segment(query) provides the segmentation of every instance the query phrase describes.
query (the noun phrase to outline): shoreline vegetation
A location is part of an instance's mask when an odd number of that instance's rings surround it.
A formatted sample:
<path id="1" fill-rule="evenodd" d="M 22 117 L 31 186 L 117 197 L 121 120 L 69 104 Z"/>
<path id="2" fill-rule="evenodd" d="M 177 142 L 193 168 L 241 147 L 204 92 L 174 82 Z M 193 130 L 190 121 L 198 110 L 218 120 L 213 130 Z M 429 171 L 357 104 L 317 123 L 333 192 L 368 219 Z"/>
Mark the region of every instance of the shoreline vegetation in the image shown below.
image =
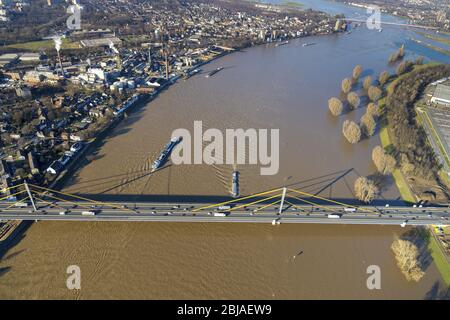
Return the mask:
<path id="1" fill-rule="evenodd" d="M 425 86 L 434 81 L 444 77 L 450 75 L 450 67 L 436 63 L 423 64 L 423 58 L 419 57 L 414 61 L 403 60 L 405 55 L 404 44 L 398 50 L 389 56 L 388 65 L 396 64 L 396 74 L 391 75 L 386 71 L 382 72 L 374 85 L 372 77 L 366 77 L 362 82 L 361 96 L 351 91 L 358 82 L 363 67 L 357 65 L 353 71 L 351 78 L 344 79 L 341 84 L 341 93 L 339 97 L 333 97 L 329 99 L 328 106 L 330 113 L 337 117 L 343 114 L 345 109 L 349 112 L 359 107 L 361 100 L 365 96 L 367 102 L 365 115 L 361 119 L 359 123 L 349 120 L 344 120 L 342 133 L 349 143 L 356 144 L 362 139 L 371 137 L 375 131 L 373 127 L 380 126 L 379 130 L 381 145 L 374 148 L 372 155 L 372 160 L 377 169 L 376 177 L 359 177 L 355 182 L 354 188 L 356 197 L 362 202 L 369 203 L 378 195 L 383 176 L 388 175 L 392 176 L 403 200 L 412 204 L 429 196 L 426 200 L 435 201 L 448 201 L 448 195 L 445 190 L 433 197 L 430 186 L 440 186 L 439 166 L 420 126 L 416 119 L 416 114 L 414 108 L 415 103 L 420 97 Z M 398 265 L 408 280 L 418 281 L 423 276 L 423 272 L 418 261 L 417 246 L 408 239 L 396 239 L 392 245 L 392 250 L 396 258 Z M 432 229 L 428 228 L 427 232 L 421 235 L 421 241 L 425 241 L 428 255 L 431 255 L 445 283 L 450 288 L 450 266 L 447 261 L 446 254 L 439 245 Z M 408 247 L 408 255 L 401 250 Z"/>
<path id="2" fill-rule="evenodd" d="M 438 243 L 438 241 L 434 235 L 434 231 L 433 228 L 427 228 L 427 235 L 422 235 L 423 241 L 426 241 L 428 252 L 433 259 L 440 274 L 448 288 L 450 289 L 450 267 L 446 255 L 442 250 Z M 387 95 L 391 95 L 394 94 L 400 82 L 412 76 L 416 73 L 420 73 L 429 69 L 439 69 L 442 65 L 435 63 L 430 63 L 425 65 L 417 65 L 410 71 L 400 76 L 393 78 L 386 88 Z M 404 200 L 412 203 L 417 201 L 417 195 L 415 194 L 400 168 L 396 168 L 393 172 L 393 177 L 401 195 Z M 392 148 L 393 144 L 391 137 L 392 134 L 389 129 L 389 121 L 384 118 L 384 124 L 380 131 L 380 138 L 382 147 L 388 150 Z M 385 104 L 387 97 L 384 97 L 380 102 L 380 109 L 385 112 L 390 106 Z M 426 82 L 427 85 L 430 82 Z"/>

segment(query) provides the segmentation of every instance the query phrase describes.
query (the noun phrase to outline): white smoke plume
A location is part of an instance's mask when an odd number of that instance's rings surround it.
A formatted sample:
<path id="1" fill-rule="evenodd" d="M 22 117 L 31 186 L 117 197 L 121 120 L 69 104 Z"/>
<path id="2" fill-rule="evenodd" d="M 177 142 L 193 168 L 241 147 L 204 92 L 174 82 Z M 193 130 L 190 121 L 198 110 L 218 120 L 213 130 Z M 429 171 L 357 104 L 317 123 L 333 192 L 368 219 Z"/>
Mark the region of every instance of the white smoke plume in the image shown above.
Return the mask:
<path id="1" fill-rule="evenodd" d="M 111 41 L 109 41 L 109 47 L 114 53 L 119 54 L 119 52 L 115 47 L 114 43 Z"/>
<path id="2" fill-rule="evenodd" d="M 62 41 L 60 36 L 55 36 L 53 39 L 55 44 L 55 48 L 58 53 L 59 53 L 61 49 Z"/>

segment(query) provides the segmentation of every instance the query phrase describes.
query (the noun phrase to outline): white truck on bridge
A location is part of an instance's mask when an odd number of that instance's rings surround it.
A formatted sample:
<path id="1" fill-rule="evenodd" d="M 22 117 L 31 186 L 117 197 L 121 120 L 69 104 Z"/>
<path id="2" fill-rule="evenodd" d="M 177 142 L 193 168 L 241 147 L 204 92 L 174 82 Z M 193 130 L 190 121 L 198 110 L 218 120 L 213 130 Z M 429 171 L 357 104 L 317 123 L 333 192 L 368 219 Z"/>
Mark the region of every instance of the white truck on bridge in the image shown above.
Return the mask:
<path id="1" fill-rule="evenodd" d="M 339 214 L 328 214 L 328 218 L 331 219 L 340 219 L 341 217 L 341 215 Z"/>
<path id="2" fill-rule="evenodd" d="M 214 217 L 227 217 L 229 213 L 227 212 L 216 212 L 215 214 L 214 212 Z"/>
<path id="3" fill-rule="evenodd" d="M 92 210 L 90 211 L 83 211 L 81 214 L 84 216 L 95 216 L 97 213 L 97 211 Z"/>

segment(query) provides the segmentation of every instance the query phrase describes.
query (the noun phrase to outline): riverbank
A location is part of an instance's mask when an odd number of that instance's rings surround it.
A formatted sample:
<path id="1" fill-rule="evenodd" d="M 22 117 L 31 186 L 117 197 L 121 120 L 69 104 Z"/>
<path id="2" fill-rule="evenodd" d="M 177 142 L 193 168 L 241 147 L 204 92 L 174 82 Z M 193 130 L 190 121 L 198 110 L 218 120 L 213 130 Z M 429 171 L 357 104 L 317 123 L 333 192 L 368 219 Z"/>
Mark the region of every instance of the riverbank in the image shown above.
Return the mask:
<path id="1" fill-rule="evenodd" d="M 82 150 L 76 154 L 64 170 L 64 171 L 60 173 L 56 179 L 51 182 L 48 186 L 50 188 L 59 190 L 64 188 L 66 182 L 79 170 L 90 161 L 85 159 L 95 153 L 103 144 L 105 139 L 113 132 L 116 127 L 120 125 L 125 117 L 124 117 L 123 113 L 116 116 L 100 131 L 96 135 L 93 139 L 89 140 Z M 180 71 L 172 76 L 163 88 L 158 88 L 153 94 L 143 94 L 143 98 L 127 111 L 128 116 L 130 116 L 137 111 L 147 107 L 151 105 L 153 100 L 157 98 L 163 91 L 171 90 L 173 85 L 176 84 L 181 77 L 184 71 Z M 269 44 L 273 46 L 272 50 L 275 49 L 275 43 L 255 43 L 249 47 L 238 48 L 233 50 L 225 50 L 228 48 L 224 48 L 222 52 L 209 56 L 207 60 L 201 62 L 188 69 L 193 70 L 201 67 L 232 54 L 241 52 L 246 48 L 257 47 Z M 313 36 L 322 36 L 322 34 L 318 35 L 313 35 L 294 37 L 289 40 L 293 40 L 305 38 L 309 38 Z"/>
<path id="2" fill-rule="evenodd" d="M 434 234 L 434 228 L 428 228 L 427 245 L 429 252 L 433 259 L 446 285 L 450 288 L 450 266 L 448 262 L 448 257 L 438 242 L 439 241 Z M 407 181 L 400 168 L 396 168 L 393 173 L 394 179 L 403 200 L 412 203 L 418 202 L 419 198 L 412 190 L 411 187 Z M 386 86 L 386 95 L 392 94 L 395 91 L 396 87 L 400 80 L 406 77 L 413 72 L 424 69 L 437 66 L 437 63 L 431 63 L 426 65 L 415 66 L 413 70 L 396 78 Z M 389 127 L 386 117 L 384 117 L 383 125 L 380 131 L 380 138 L 383 149 L 389 149 L 392 144 L 392 140 L 390 136 Z M 379 102 L 380 110 L 385 111 L 387 95 Z"/>
<path id="3" fill-rule="evenodd" d="M 444 49 L 440 47 L 427 43 L 425 43 L 419 40 L 411 38 L 410 40 L 422 46 L 445 55 L 450 56 L 450 50 Z M 433 38 L 432 40 L 434 40 Z"/>
<path id="4" fill-rule="evenodd" d="M 448 259 L 445 253 L 444 253 L 435 236 L 433 228 L 428 228 L 427 230 L 429 234 L 428 241 L 428 249 L 444 281 L 450 290 L 450 266 L 448 263 Z M 416 202 L 417 196 L 413 194 L 400 169 L 396 168 L 393 173 L 394 180 L 398 188 L 402 198 L 405 201 L 412 203 Z M 391 144 L 387 127 L 383 127 L 380 131 L 380 137 L 382 144 L 383 148 L 388 148 Z"/>

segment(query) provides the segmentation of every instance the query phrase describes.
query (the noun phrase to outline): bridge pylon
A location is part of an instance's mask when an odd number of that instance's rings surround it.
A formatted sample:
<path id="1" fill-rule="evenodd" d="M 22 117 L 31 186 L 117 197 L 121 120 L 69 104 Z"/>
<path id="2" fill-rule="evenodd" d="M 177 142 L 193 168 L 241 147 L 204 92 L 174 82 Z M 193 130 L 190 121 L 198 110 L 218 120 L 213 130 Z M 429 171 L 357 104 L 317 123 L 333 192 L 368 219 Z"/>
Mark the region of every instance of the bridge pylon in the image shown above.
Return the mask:
<path id="1" fill-rule="evenodd" d="M 280 215 L 283 211 L 283 208 L 285 200 L 287 189 L 285 186 L 283 189 L 282 198 L 281 196 L 281 201 L 279 209 L 279 213 Z"/>
<path id="2" fill-rule="evenodd" d="M 32 192 L 31 192 L 28 184 L 26 180 L 24 182 L 24 186 L 27 193 L 31 202 L 33 209 L 35 212 L 38 211 L 33 197 Z"/>

